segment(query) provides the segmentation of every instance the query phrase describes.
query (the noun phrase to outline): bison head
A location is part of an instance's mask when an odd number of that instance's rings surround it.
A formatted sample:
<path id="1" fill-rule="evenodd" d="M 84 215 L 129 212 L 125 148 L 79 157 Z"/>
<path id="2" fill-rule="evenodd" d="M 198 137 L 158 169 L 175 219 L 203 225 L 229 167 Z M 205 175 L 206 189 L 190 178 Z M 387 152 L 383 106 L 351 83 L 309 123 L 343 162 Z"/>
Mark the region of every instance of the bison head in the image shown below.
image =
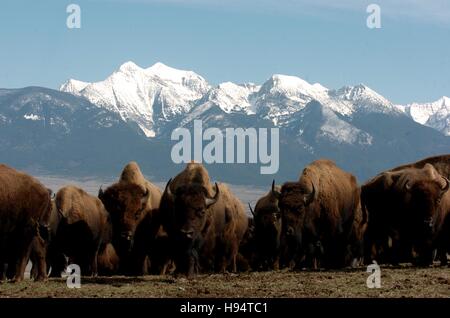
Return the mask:
<path id="1" fill-rule="evenodd" d="M 284 236 L 288 241 L 292 241 L 301 244 L 302 240 L 303 229 L 305 225 L 307 210 L 315 198 L 315 188 L 312 183 L 312 191 L 305 189 L 304 185 L 298 182 L 288 182 L 283 185 L 279 197 L 278 205 L 280 209 L 282 218 L 282 232 Z"/>
<path id="2" fill-rule="evenodd" d="M 261 203 L 260 200 L 255 207 L 255 212 L 249 204 L 250 210 L 254 218 L 255 234 L 256 238 L 264 244 L 265 248 L 269 248 L 272 247 L 276 249 L 279 248 L 281 231 L 281 214 L 278 205 L 279 191 L 275 189 L 275 184 L 273 181 L 269 200 Z"/>
<path id="3" fill-rule="evenodd" d="M 110 214 L 113 227 L 113 239 L 117 244 L 123 248 L 131 249 L 134 239 L 134 235 L 137 227 L 146 215 L 146 211 L 147 203 L 150 197 L 150 193 L 148 189 L 140 185 L 129 183 L 118 183 L 103 191 L 100 187 L 99 194 L 99 198 L 103 203 L 106 209 Z"/>
<path id="4" fill-rule="evenodd" d="M 199 184 L 195 184 L 183 185 L 179 187 L 172 193 L 170 186 L 171 180 L 166 185 L 164 196 L 170 203 L 171 209 L 170 234 L 177 243 L 177 257 L 180 258 L 177 266 L 182 272 L 186 271 L 190 274 L 193 270 L 194 265 L 192 260 L 198 252 L 198 248 L 203 238 L 202 235 L 207 227 L 209 222 L 212 211 L 209 208 L 219 200 L 220 192 L 217 183 L 215 185 L 215 193 L 214 197 L 210 197 L 206 188 Z"/>
<path id="5" fill-rule="evenodd" d="M 442 217 L 440 214 L 440 202 L 445 193 L 447 192 L 450 186 L 449 179 L 443 178 L 444 182 L 440 182 L 440 180 L 421 180 L 413 183 L 409 182 L 405 184 L 406 195 L 409 197 L 408 208 L 408 218 L 411 223 L 414 237 L 416 242 L 416 248 L 418 249 L 419 255 L 426 263 L 430 263 L 432 255 L 432 239 L 442 221 Z"/>

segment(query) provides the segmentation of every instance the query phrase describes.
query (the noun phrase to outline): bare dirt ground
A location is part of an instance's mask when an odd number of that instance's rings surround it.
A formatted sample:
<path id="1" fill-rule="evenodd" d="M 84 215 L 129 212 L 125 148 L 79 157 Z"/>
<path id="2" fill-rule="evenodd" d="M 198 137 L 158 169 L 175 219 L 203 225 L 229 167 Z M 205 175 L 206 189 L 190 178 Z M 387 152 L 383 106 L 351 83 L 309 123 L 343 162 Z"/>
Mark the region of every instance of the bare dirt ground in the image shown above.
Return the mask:
<path id="1" fill-rule="evenodd" d="M 181 297 L 185 298 L 210 297 L 320 297 L 450 297 L 450 268 L 437 267 L 421 269 L 405 266 L 395 268 L 389 267 L 381 267 L 381 289 L 369 289 L 366 285 L 366 280 L 369 274 L 365 272 L 365 268 L 350 270 L 310 272 L 291 272 L 285 271 L 230 274 L 201 275 L 189 280 L 183 277 L 165 276 L 149 276 L 134 278 L 127 277 L 81 278 L 81 289 L 68 289 L 65 279 L 50 279 L 45 282 L 35 282 L 28 280 L 17 284 L 7 283 L 0 283 L 0 297 L 42 297 L 46 298 L 65 297 L 140 297 Z"/>

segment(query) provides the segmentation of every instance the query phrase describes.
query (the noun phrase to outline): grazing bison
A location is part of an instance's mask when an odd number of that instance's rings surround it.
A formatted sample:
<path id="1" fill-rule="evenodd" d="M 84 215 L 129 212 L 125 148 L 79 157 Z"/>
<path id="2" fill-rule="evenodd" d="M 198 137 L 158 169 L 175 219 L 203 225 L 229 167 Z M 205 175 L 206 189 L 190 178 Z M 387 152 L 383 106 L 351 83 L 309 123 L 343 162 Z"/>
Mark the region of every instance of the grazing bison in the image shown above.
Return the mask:
<path id="1" fill-rule="evenodd" d="M 271 190 L 264 196 L 257 201 L 254 211 L 249 207 L 254 217 L 254 238 L 253 236 L 255 251 L 254 263 L 251 265 L 255 269 L 269 270 L 270 269 L 279 270 L 281 226 L 281 216 L 278 204 L 278 199 L 280 190 L 280 186 L 275 186 L 275 181 L 273 181 Z"/>
<path id="2" fill-rule="evenodd" d="M 120 260 L 120 272 L 124 274 L 133 275 L 142 275 L 148 272 L 148 259 L 151 247 L 154 243 L 161 224 L 158 213 L 161 196 L 161 191 L 154 185 L 146 180 L 142 174 L 138 165 L 134 162 L 130 162 L 125 167 L 118 182 L 112 185 L 104 191 L 100 188 L 99 197 L 104 204 L 111 216 L 113 227 L 113 244 Z"/>
<path id="3" fill-rule="evenodd" d="M 185 169 L 172 180 L 167 183 L 161 204 L 161 213 L 164 217 L 164 226 L 172 243 L 173 257 L 177 272 L 184 273 L 189 276 L 200 271 L 217 271 L 224 272 L 228 269 L 236 271 L 236 260 L 240 243 L 247 229 L 247 217 L 241 202 L 234 196 L 225 184 L 215 184 L 214 190 L 209 180 L 208 171 L 199 163 L 189 163 Z"/>
<path id="4" fill-rule="evenodd" d="M 366 241 L 366 263 L 375 258 L 380 262 L 390 262 L 395 264 L 401 261 L 412 261 L 412 250 L 414 247 L 419 257 L 418 261 L 423 264 L 430 263 L 432 251 L 431 247 L 433 238 L 440 230 L 443 220 L 439 215 L 441 214 L 440 203 L 442 197 L 448 188 L 448 180 L 439 174 L 432 164 L 426 163 L 420 168 L 405 166 L 401 169 L 396 168 L 379 174 L 362 186 L 361 198 L 363 209 L 368 215 L 369 220 Z"/>
<path id="5" fill-rule="evenodd" d="M 288 182 L 282 186 L 278 204 L 282 215 L 282 227 L 283 243 L 286 247 L 287 255 L 293 255 L 288 261 L 294 261 L 296 266 L 304 259 L 306 266 L 316 268 L 320 265 L 327 268 L 335 268 L 345 266 L 349 247 L 354 228 L 355 215 L 359 213 L 360 193 L 355 177 L 337 167 L 331 160 L 318 160 L 313 162 L 304 169 L 298 182 Z"/>
<path id="6" fill-rule="evenodd" d="M 36 278 L 44 273 L 48 272 L 51 266 L 51 274 L 54 278 L 60 276 L 60 272 L 65 268 L 66 260 L 64 256 L 56 250 L 56 245 L 55 240 L 58 227 L 61 220 L 61 215 L 57 210 L 55 201 L 53 196 L 51 203 L 51 213 L 47 227 L 40 227 L 40 236 L 34 239 L 30 256 L 30 259 L 32 263 L 31 276 L 32 277 Z M 41 268 L 45 264 L 47 268 Z M 52 193 L 50 189 L 48 193 Z"/>
<path id="7" fill-rule="evenodd" d="M 86 193 L 84 190 L 73 186 L 67 186 L 59 190 L 55 200 L 56 208 L 61 217 L 54 242 L 56 244 L 55 249 L 69 258 L 69 263 L 73 263 L 79 265 L 83 275 L 98 275 L 98 255 L 106 248 L 107 244 L 111 242 L 112 228 L 110 217 L 103 204 L 99 199 Z M 59 275 L 61 268 L 54 266 L 55 273 Z"/>
<path id="8" fill-rule="evenodd" d="M 25 268 L 29 259 L 34 240 L 41 240 L 40 229 L 44 229 L 48 227 L 51 208 L 51 198 L 49 192 L 44 186 L 31 176 L 27 175 L 5 165 L 0 165 L 0 279 L 4 279 L 5 273 L 4 269 L 6 263 L 9 268 L 10 277 L 17 281 L 23 280 Z M 40 258 L 40 271 L 36 278 L 38 280 L 46 278 L 46 266 L 44 258 Z"/>

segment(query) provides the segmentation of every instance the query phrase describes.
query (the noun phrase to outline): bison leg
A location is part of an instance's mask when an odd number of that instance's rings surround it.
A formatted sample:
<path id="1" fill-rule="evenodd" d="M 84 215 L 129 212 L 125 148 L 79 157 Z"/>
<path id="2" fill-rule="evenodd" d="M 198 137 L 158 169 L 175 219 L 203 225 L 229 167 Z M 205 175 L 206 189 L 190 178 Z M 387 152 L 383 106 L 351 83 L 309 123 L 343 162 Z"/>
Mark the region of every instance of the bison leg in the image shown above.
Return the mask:
<path id="1" fill-rule="evenodd" d="M 23 280 L 24 279 L 24 275 L 27 263 L 28 263 L 29 257 L 31 250 L 31 242 L 26 246 L 25 246 L 18 259 L 16 265 L 15 278 L 14 276 L 13 282 L 19 282 Z"/>
<path id="2" fill-rule="evenodd" d="M 33 239 L 32 248 L 30 254 L 30 259 L 32 263 L 31 277 L 38 281 L 47 279 L 47 274 L 46 251 L 46 242 L 40 237 L 38 236 Z"/>
<path id="3" fill-rule="evenodd" d="M 98 275 L 98 249 L 94 254 L 91 265 L 92 272 L 92 276 L 95 277 L 99 276 Z"/>

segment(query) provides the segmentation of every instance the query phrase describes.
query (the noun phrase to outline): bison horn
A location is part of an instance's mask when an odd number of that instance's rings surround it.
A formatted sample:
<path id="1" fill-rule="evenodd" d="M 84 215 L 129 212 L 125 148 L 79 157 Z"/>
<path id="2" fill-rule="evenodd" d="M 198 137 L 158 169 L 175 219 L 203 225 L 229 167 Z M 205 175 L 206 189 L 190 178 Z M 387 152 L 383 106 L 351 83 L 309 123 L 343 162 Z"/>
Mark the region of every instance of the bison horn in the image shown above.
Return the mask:
<path id="1" fill-rule="evenodd" d="M 315 195 L 316 189 L 315 191 L 314 183 L 312 183 L 312 192 L 309 194 L 304 196 L 304 202 L 307 207 L 310 203 L 311 204 L 315 197 Z"/>
<path id="2" fill-rule="evenodd" d="M 98 196 L 101 200 L 102 196 L 103 198 L 104 192 L 102 188 L 102 185 L 101 184 L 99 191 Z"/>
<path id="3" fill-rule="evenodd" d="M 141 199 L 141 202 L 142 206 L 146 205 L 150 197 L 150 192 L 148 188 L 145 188 L 143 195 Z"/>
<path id="4" fill-rule="evenodd" d="M 170 187 L 172 181 L 172 177 L 167 183 L 164 191 L 168 198 L 171 200 L 173 199 L 173 195 L 171 190 Z"/>
<path id="5" fill-rule="evenodd" d="M 408 192 L 409 191 L 411 190 L 411 186 L 409 182 L 409 180 L 406 184 L 405 182 L 405 188 Z"/>
<path id="6" fill-rule="evenodd" d="M 254 218 L 255 216 L 255 215 L 254 211 L 251 206 L 249 202 L 248 204 L 250 211 L 253 216 Z"/>
<path id="7" fill-rule="evenodd" d="M 450 182 L 449 179 L 448 179 L 445 177 L 443 177 L 446 183 L 446 184 L 442 189 L 442 194 L 444 194 L 448 190 L 450 186 Z"/>
<path id="8" fill-rule="evenodd" d="M 273 196 L 278 199 L 280 197 L 281 193 L 275 189 L 275 180 L 273 180 L 271 188 L 271 191 Z"/>
<path id="9" fill-rule="evenodd" d="M 206 206 L 209 207 L 217 202 L 218 198 L 219 198 L 220 194 L 219 188 L 217 182 L 215 184 L 215 194 L 213 198 L 211 198 L 207 197 L 205 200 Z"/>

